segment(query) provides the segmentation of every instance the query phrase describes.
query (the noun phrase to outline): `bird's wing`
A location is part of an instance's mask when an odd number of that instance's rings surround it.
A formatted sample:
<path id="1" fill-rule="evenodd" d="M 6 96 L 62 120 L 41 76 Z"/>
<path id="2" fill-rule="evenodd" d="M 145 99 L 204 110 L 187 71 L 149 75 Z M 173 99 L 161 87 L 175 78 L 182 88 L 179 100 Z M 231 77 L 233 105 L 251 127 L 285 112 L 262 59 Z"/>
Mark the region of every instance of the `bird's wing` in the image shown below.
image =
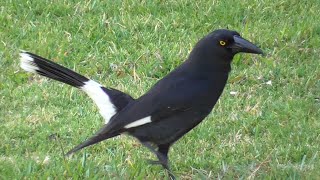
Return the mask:
<path id="1" fill-rule="evenodd" d="M 110 120 L 110 122 L 100 129 L 96 135 L 100 134 L 102 136 L 109 134 L 121 133 L 126 131 L 131 128 L 133 128 L 164 119 L 180 112 L 186 111 L 192 108 L 195 110 L 212 101 L 212 99 L 208 98 L 209 94 L 211 93 L 208 87 L 208 82 L 202 80 L 198 80 L 173 78 L 163 84 L 159 83 L 146 94 L 127 106 Z"/>
<path id="2" fill-rule="evenodd" d="M 118 112 L 123 109 L 126 105 L 134 100 L 131 96 L 118 90 L 104 87 L 100 84 L 81 75 L 69 69 L 55 63 L 49 60 L 29 52 L 21 52 L 20 54 L 21 66 L 24 70 L 44 76 L 70 85 L 78 88 L 82 90 L 88 94 L 91 99 L 95 102 L 99 109 L 100 113 L 103 117 L 106 123 Z"/>
<path id="3" fill-rule="evenodd" d="M 83 148 L 97 143 L 110 138 L 118 135 L 131 129 L 139 126 L 143 126 L 145 124 L 154 122 L 159 121 L 166 118 L 171 116 L 172 115 L 176 115 L 181 112 L 189 110 L 190 109 L 183 106 L 178 107 L 167 110 L 169 109 L 165 108 L 164 108 L 156 112 L 152 115 L 146 115 L 146 117 L 132 122 L 125 125 L 122 125 L 122 127 L 115 126 L 111 124 L 111 127 L 109 124 L 105 124 L 100 130 L 91 137 L 82 143 L 78 145 L 68 152 L 66 155 L 69 155 Z M 114 122 L 118 122 L 117 118 L 116 120 L 115 118 Z"/>
<path id="4" fill-rule="evenodd" d="M 163 120 L 171 116 L 176 115 L 181 112 L 186 111 L 192 108 L 194 110 L 200 107 L 202 102 L 207 100 L 206 95 L 206 87 L 208 83 L 200 81 L 195 82 L 189 79 L 169 78 L 162 85 L 162 82 L 158 82 L 148 93 L 128 105 L 111 119 L 109 123 L 104 125 L 97 133 L 84 142 L 74 148 L 67 153 L 69 155 L 83 148 L 97 143 L 104 140 L 115 136 L 134 128 L 150 123 Z"/>

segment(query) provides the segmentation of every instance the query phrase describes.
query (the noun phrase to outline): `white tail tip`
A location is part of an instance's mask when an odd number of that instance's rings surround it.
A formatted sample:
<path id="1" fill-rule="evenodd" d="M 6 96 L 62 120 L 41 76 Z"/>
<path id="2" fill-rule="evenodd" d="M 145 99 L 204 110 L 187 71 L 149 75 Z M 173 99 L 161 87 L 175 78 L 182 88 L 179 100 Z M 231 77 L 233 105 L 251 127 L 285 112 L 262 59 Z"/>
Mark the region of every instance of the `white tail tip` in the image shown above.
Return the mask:
<path id="1" fill-rule="evenodd" d="M 40 70 L 39 69 L 35 63 L 34 64 L 34 59 L 28 54 L 25 52 L 21 52 L 20 55 L 20 67 L 26 71 L 34 73 L 37 73 L 36 70 Z"/>

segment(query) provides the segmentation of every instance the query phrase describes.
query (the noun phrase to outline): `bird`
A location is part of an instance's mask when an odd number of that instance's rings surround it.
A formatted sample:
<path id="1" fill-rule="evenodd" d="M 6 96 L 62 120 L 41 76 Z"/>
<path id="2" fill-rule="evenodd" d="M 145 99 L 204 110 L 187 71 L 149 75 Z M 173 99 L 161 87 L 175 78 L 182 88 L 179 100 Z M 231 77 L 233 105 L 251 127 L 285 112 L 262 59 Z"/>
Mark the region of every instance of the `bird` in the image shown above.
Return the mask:
<path id="1" fill-rule="evenodd" d="M 225 29 L 218 29 L 211 32 L 199 40 L 189 54 L 185 61 L 157 82 L 143 95 L 136 99 L 125 93 L 113 88 L 108 88 L 103 86 L 97 82 L 75 72 L 54 62 L 32 53 L 25 51 L 20 51 L 20 67 L 26 71 L 38 74 L 42 76 L 62 82 L 82 90 L 93 100 L 98 107 L 100 113 L 105 120 L 105 124 L 92 136 L 69 151 L 66 155 L 70 155 L 84 148 L 116 136 L 125 134 L 133 137 L 157 156 L 157 160 L 150 160 L 150 163 L 160 165 L 169 172 L 169 176 L 173 179 L 176 178 L 170 170 L 168 154 L 172 145 L 206 118 L 212 110 L 220 97 L 226 85 L 231 68 L 231 64 L 234 56 L 239 53 L 263 54 L 263 51 L 254 44 L 244 38 L 236 31 Z"/>

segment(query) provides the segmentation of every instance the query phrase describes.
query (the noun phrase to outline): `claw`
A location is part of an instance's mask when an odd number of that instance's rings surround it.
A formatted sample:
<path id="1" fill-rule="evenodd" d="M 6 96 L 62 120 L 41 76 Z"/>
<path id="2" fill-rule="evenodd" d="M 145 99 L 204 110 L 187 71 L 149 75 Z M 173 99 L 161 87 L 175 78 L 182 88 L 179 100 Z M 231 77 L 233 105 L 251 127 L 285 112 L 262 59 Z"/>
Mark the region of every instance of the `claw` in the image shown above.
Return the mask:
<path id="1" fill-rule="evenodd" d="M 168 173 L 171 180 L 175 180 L 176 179 L 174 175 L 168 170 Z"/>

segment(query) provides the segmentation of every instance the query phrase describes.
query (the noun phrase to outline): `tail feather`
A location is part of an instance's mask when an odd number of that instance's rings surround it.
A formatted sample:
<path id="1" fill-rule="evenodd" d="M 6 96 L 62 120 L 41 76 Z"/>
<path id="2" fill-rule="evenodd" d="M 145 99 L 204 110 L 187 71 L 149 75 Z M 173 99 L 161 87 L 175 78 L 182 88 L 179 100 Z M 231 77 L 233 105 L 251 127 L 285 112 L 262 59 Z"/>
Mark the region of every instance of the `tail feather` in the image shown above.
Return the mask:
<path id="1" fill-rule="evenodd" d="M 25 52 L 20 52 L 21 68 L 29 72 L 35 73 L 73 86 L 79 88 L 88 94 L 91 99 L 95 102 L 99 109 L 101 114 L 105 120 L 106 125 L 113 116 L 128 104 L 134 100 L 131 96 L 127 94 L 115 89 L 111 89 L 104 87 L 98 83 L 83 76 L 71 70 L 49 60 L 32 53 L 23 51 Z"/>
<path id="2" fill-rule="evenodd" d="M 21 52 L 20 55 L 21 64 L 21 68 L 29 72 L 35 73 L 70 85 L 79 88 L 88 94 L 91 99 L 96 103 L 99 109 L 101 114 L 105 120 L 105 123 L 107 124 L 114 115 L 134 100 L 131 96 L 118 90 L 104 87 L 98 83 L 83 76 L 69 69 L 55 63 L 49 60 L 29 52 Z M 65 155 L 69 155 L 83 148 L 94 144 L 109 138 L 119 135 L 119 133 L 103 133 L 99 131 L 98 133 L 84 142 L 72 149 Z M 106 125 L 101 130 L 108 126 Z"/>
<path id="3" fill-rule="evenodd" d="M 39 74 L 46 77 L 65 83 L 78 88 L 85 85 L 84 83 L 88 81 L 89 81 L 89 79 L 73 71 L 55 63 L 51 61 L 34 54 L 29 52 L 22 52 L 20 53 L 21 59 L 21 68 L 22 68 L 27 71 Z"/>

